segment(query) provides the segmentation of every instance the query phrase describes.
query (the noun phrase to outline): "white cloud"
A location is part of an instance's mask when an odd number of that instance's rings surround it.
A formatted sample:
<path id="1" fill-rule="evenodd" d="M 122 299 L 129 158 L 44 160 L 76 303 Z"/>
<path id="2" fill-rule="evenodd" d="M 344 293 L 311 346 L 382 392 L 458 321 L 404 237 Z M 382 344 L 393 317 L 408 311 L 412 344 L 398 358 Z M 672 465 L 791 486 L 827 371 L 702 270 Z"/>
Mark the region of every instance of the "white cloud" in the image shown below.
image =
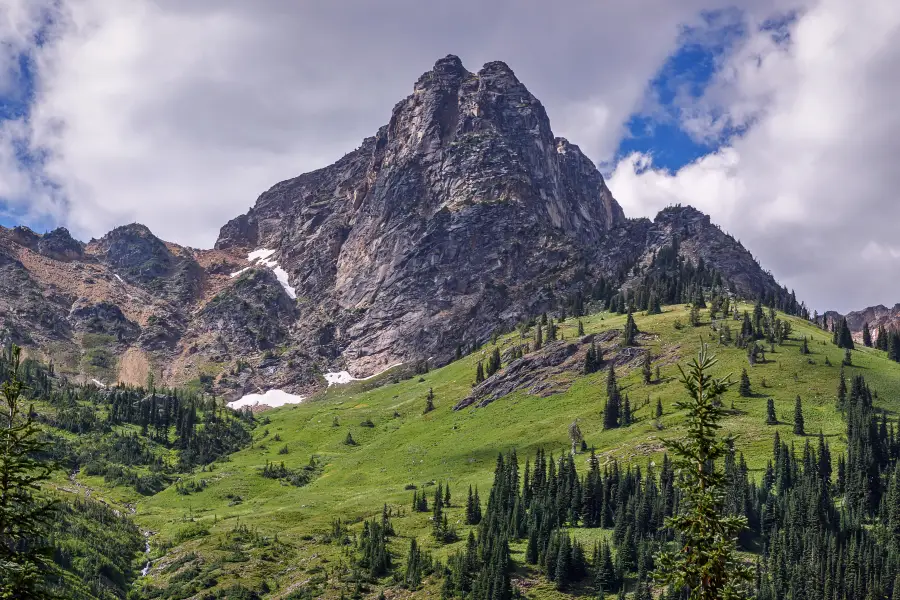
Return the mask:
<path id="1" fill-rule="evenodd" d="M 467 0 L 444 5 L 408 0 L 390 0 L 376 4 L 359 0 L 336 3 L 287 3 L 274 0 L 121 0 L 43 0 L 43 6 L 60 5 L 53 19 L 52 42 L 37 48 L 32 35 L 42 22 L 35 0 L 8 0 L 14 24 L 0 28 L 0 41 L 17 40 L 7 58 L 24 49 L 32 55 L 37 71 L 37 93 L 24 139 L 32 150 L 47 152 L 41 179 L 31 180 L 13 162 L 0 160 L 0 178 L 18 178 L 16 193 L 5 196 L 13 209 L 52 215 L 82 237 L 99 236 L 115 225 L 140 220 L 164 238 L 197 246 L 211 246 L 220 225 L 250 207 L 257 195 L 278 181 L 333 162 L 389 120 L 391 107 L 411 91 L 413 81 L 446 53 L 457 53 L 473 71 L 489 60 L 503 59 L 546 105 L 558 134 L 571 138 L 597 160 L 611 159 L 627 117 L 642 103 L 646 82 L 677 45 L 680 24 L 696 19 L 699 11 L 732 5 L 727 0 L 699 0 L 599 3 L 592 0 L 571 0 L 560 3 Z M 768 11 L 768 1 L 741 0 L 746 6 Z M 11 139 L 3 137 L 0 141 L 9 155 Z"/>
<path id="2" fill-rule="evenodd" d="M 744 135 L 731 139 L 731 144 L 672 173 L 647 166 L 645 157 L 628 157 L 617 165 L 609 185 L 628 214 L 649 214 L 666 204 L 678 202 L 696 205 L 745 243 L 776 276 L 817 308 L 848 310 L 881 302 L 893 304 L 900 298 L 900 278 L 890 250 L 896 247 L 896 223 L 900 222 L 900 204 L 896 200 L 900 177 L 895 158 L 900 154 L 900 112 L 895 107 L 900 94 L 900 5 L 892 0 L 866 0 L 857 4 L 838 0 L 822 0 L 805 8 L 790 27 L 790 43 L 778 43 L 767 31 L 751 35 L 727 60 L 689 120 L 699 135 L 715 136 L 726 127 L 749 127 Z"/>

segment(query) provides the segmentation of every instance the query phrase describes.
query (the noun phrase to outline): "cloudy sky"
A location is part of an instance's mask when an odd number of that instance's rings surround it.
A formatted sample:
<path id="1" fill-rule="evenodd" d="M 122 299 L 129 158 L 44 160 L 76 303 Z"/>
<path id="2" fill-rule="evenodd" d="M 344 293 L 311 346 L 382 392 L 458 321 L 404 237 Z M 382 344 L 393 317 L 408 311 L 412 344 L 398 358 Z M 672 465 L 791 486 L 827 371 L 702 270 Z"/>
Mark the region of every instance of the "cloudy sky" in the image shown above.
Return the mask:
<path id="1" fill-rule="evenodd" d="M 628 217 L 650 216 L 671 203 L 691 204 L 708 213 L 813 308 L 844 310 L 900 302 L 900 6 L 896 0 L 497 0 L 457 0 L 440 4 L 415 0 L 301 2 L 277 0 L 0 0 L 0 223 L 26 223 L 40 231 L 64 224 L 82 239 L 97 237 L 118 224 L 139 221 L 164 238 L 197 247 L 209 247 L 224 221 L 246 210 L 260 193 L 278 181 L 333 162 L 388 120 L 392 107 L 440 56 L 457 53 L 471 71 L 490 60 L 505 60 L 546 107 L 556 133 L 578 144 L 600 165 Z"/>

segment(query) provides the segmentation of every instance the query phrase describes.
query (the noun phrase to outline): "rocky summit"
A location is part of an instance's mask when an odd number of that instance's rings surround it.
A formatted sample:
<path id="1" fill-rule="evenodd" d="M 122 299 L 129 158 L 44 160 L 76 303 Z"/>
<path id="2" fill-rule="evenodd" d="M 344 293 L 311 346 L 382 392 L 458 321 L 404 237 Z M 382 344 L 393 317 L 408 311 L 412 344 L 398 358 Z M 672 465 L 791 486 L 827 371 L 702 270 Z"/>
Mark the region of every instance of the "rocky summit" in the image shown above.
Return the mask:
<path id="1" fill-rule="evenodd" d="M 467 71 L 457 57 L 448 55 L 417 80 L 410 95 L 394 107 L 388 123 L 331 166 L 277 184 L 259 197 L 252 209 L 224 225 L 213 250 L 196 250 L 161 241 L 142 225 L 126 225 L 84 245 L 62 229 L 40 235 L 24 228 L 0 231 L 0 321 L 10 339 L 55 362 L 61 371 L 103 383 L 143 383 L 149 375 L 171 384 L 192 383 L 229 398 L 271 387 L 304 393 L 324 385 L 323 372 L 346 369 L 360 378 L 398 363 L 444 364 L 458 351 L 578 297 L 588 297 L 599 279 L 624 290 L 635 289 L 656 266 L 655 258 L 663 247 L 675 246 L 680 260 L 715 268 L 727 286 L 745 297 L 784 297 L 788 295 L 738 242 L 691 207 L 670 207 L 651 220 L 626 218 L 593 162 L 574 144 L 553 134 L 545 109 L 503 62 L 489 62 L 477 72 Z"/>

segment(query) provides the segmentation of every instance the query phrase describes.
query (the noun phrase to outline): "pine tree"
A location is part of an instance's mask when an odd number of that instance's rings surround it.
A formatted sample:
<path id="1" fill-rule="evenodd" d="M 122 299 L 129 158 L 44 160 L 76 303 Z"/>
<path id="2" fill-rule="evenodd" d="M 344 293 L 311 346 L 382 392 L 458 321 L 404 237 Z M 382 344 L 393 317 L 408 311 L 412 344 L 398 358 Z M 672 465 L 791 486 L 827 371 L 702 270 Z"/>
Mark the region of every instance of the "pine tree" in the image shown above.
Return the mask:
<path id="1" fill-rule="evenodd" d="M 583 322 L 579 319 L 577 323 L 577 335 L 580 337 L 585 335 L 585 332 Z"/>
<path id="2" fill-rule="evenodd" d="M 428 396 L 427 394 L 426 399 L 426 406 L 424 412 L 426 414 L 434 410 L 435 410 L 434 401 L 434 396 L 433 389 L 429 388 Z"/>
<path id="3" fill-rule="evenodd" d="M 741 581 L 750 581 L 750 569 L 735 555 L 737 536 L 748 525 L 745 517 L 726 516 L 723 504 L 726 476 L 716 468 L 716 463 L 727 455 L 730 440 L 717 438 L 716 432 L 725 413 L 718 399 L 731 385 L 730 381 L 712 377 L 709 373 L 718 361 L 708 354 L 707 344 L 702 344 L 699 356 L 690 363 L 686 372 L 680 368 L 681 381 L 688 393 L 688 400 L 676 402 L 676 407 L 687 412 L 688 431 L 686 441 L 667 441 L 684 476 L 676 482 L 683 494 L 681 512 L 665 520 L 667 525 L 680 534 L 678 549 L 658 554 L 656 577 L 660 583 L 690 590 L 690 600 L 715 600 L 741 597 Z"/>
<path id="4" fill-rule="evenodd" d="M 416 538 L 412 537 L 408 555 L 406 569 L 404 577 L 404 582 L 410 590 L 416 591 L 421 584 L 422 579 L 421 566 L 421 555 L 418 549 Z"/>
<path id="5" fill-rule="evenodd" d="M 540 350 L 543 344 L 542 325 L 541 323 L 538 323 L 535 328 L 534 349 L 535 351 Z"/>
<path id="6" fill-rule="evenodd" d="M 659 418 L 663 415 L 663 407 L 661 401 L 658 397 L 657 401 L 655 413 L 655 417 L 658 419 Z"/>
<path id="7" fill-rule="evenodd" d="M 863 343 L 865 347 L 872 347 L 872 339 L 870 330 L 868 322 L 865 322 L 863 328 L 862 336 L 863 338 Z"/>
<path id="8" fill-rule="evenodd" d="M 778 422 L 775 410 L 774 401 L 770 396 L 767 400 L 767 410 L 766 425 L 777 425 Z"/>
<path id="9" fill-rule="evenodd" d="M 352 436 L 352 434 L 349 430 L 343 444 L 350 446 L 353 446 L 358 445 Z"/>
<path id="10" fill-rule="evenodd" d="M 799 395 L 798 395 L 795 402 L 793 431 L 795 435 L 804 435 L 804 416 L 803 418 L 801 399 Z"/>
<path id="11" fill-rule="evenodd" d="M 577 421 L 571 423 L 568 430 L 569 436 L 572 446 L 572 453 L 573 455 L 577 454 L 578 449 L 584 441 L 584 438 Z"/>
<path id="12" fill-rule="evenodd" d="M 624 400 L 624 402 L 622 406 L 621 417 L 620 421 L 622 426 L 630 426 L 632 423 L 632 411 L 630 401 L 628 396 L 626 393 Z"/>
<path id="13" fill-rule="evenodd" d="M 25 410 L 22 405 L 25 384 L 20 378 L 21 350 L 13 344 L 4 359 L 9 366 L 5 379 L 0 388 L 0 434 L 2 438 L 0 445 L 0 598 L 44 598 L 45 572 L 48 568 L 48 550 L 44 544 L 45 535 L 44 528 L 51 516 L 54 504 L 38 491 L 40 485 L 50 478 L 50 467 L 36 458 L 48 448 L 48 443 L 41 440 L 39 429 L 32 419 L 33 407 Z"/>
<path id="14" fill-rule="evenodd" d="M 627 313 L 627 317 L 623 335 L 624 346 L 632 346 L 636 344 L 636 338 L 638 331 L 631 309 L 629 308 Z"/>
<path id="15" fill-rule="evenodd" d="M 849 349 L 845 349 L 845 353 L 844 357 L 842 361 L 842 366 L 852 366 L 852 358 L 850 349 L 848 348 Z"/>
<path id="16" fill-rule="evenodd" d="M 648 352 L 644 354 L 642 371 L 644 384 L 650 384 L 652 380 L 651 358 L 648 350 Z"/>
<path id="17" fill-rule="evenodd" d="M 739 393 L 741 397 L 748 397 L 752 396 L 751 384 L 746 369 L 742 369 L 739 388 Z"/>
<path id="18" fill-rule="evenodd" d="M 804 336 L 801 343 L 800 348 L 800 353 L 803 355 L 807 355 L 810 353 L 808 345 L 808 341 L 806 336 Z"/>
<path id="19" fill-rule="evenodd" d="M 478 361 L 477 365 L 475 381 L 476 385 L 482 383 L 485 379 L 484 369 L 481 361 Z"/>
<path id="20" fill-rule="evenodd" d="M 501 369 L 501 358 L 499 348 L 495 347 L 492 352 L 489 358 L 486 373 L 487 377 L 491 376 Z"/>
<path id="21" fill-rule="evenodd" d="M 610 365 L 607 380 L 607 400 L 603 417 L 603 425 L 604 429 L 611 429 L 619 427 L 620 396 L 613 365 Z"/>

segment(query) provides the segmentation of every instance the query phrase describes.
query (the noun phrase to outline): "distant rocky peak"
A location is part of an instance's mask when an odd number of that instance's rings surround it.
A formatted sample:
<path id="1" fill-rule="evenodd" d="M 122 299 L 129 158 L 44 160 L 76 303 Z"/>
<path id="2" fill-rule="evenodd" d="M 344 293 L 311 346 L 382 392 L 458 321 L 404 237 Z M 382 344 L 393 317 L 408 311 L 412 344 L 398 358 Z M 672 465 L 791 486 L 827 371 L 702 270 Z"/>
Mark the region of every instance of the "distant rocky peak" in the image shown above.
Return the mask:
<path id="1" fill-rule="evenodd" d="M 43 255 L 62 261 L 79 259 L 83 257 L 84 253 L 84 244 L 74 239 L 66 228 L 60 227 L 42 236 L 38 244 L 38 251 Z"/>

